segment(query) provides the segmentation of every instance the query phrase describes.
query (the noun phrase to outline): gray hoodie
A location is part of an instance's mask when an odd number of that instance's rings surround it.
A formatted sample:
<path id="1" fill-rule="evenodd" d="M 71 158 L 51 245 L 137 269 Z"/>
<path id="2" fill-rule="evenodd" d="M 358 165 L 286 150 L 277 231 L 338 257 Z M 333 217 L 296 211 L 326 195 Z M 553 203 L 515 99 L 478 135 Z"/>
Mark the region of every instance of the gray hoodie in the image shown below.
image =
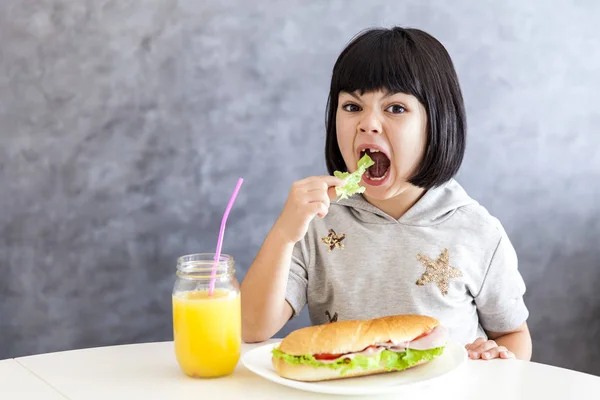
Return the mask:
<path id="1" fill-rule="evenodd" d="M 525 285 L 519 272 L 516 253 L 499 221 L 469 196 L 454 179 L 441 186 L 427 191 L 421 199 L 398 220 L 393 218 L 369 203 L 359 194 L 332 204 L 325 219 L 314 218 L 305 237 L 295 245 L 287 286 L 286 299 L 293 308 L 295 317 L 307 303 L 312 324 L 321 324 L 337 320 L 366 319 L 395 314 L 423 314 L 435 317 L 448 329 L 451 337 L 462 344 L 470 343 L 478 337 L 487 337 L 484 331 L 503 332 L 517 328 L 526 321 L 529 313 L 523 301 Z"/>

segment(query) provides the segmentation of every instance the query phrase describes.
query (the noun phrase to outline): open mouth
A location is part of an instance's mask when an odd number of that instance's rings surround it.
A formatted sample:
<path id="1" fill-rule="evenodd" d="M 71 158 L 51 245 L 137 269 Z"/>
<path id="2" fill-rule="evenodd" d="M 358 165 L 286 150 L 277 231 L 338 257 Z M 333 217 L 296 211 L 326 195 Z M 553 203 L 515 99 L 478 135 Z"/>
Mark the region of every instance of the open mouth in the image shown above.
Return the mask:
<path id="1" fill-rule="evenodd" d="M 366 178 L 372 181 L 378 182 L 379 181 L 383 181 L 388 175 L 391 163 L 387 155 L 380 151 L 372 148 L 368 148 L 360 152 L 360 157 L 363 157 L 366 153 L 372 159 L 375 164 L 367 169 L 365 174 Z"/>

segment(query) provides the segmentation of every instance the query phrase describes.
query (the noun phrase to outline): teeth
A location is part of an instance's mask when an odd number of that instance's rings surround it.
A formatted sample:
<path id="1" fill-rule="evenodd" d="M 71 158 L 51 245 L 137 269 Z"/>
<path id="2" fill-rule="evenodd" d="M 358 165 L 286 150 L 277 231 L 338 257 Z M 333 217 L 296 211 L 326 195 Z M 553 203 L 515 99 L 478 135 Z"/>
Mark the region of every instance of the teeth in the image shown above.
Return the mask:
<path id="1" fill-rule="evenodd" d="M 361 150 L 360 153 L 362 155 L 366 154 L 367 152 L 374 153 L 380 152 L 380 150 L 372 148 L 366 148 L 368 149 Z"/>
<path id="2" fill-rule="evenodd" d="M 389 168 L 388 168 L 382 177 L 375 178 L 370 175 L 369 170 L 366 171 L 367 178 L 374 181 L 380 181 L 386 178 L 388 174 L 389 170 Z"/>

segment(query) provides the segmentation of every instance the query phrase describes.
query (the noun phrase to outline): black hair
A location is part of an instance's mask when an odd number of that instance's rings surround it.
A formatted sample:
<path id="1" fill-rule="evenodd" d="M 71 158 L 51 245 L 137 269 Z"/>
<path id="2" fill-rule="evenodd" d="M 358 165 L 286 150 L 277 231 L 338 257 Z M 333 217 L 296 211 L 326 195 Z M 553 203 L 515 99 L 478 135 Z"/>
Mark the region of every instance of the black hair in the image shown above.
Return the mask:
<path id="1" fill-rule="evenodd" d="M 466 143 L 466 119 L 464 105 L 457 75 L 450 57 L 443 45 L 429 34 L 417 29 L 396 27 L 389 29 L 379 28 L 366 30 L 355 37 L 340 54 L 334 66 L 327 105 L 326 124 L 326 144 L 325 149 L 327 169 L 331 175 L 336 170 L 345 171 L 346 167 L 338 145 L 336 131 L 336 116 L 339 92 L 343 91 L 351 93 L 357 91 L 363 93 L 378 90 L 386 90 L 392 93 L 401 92 L 415 96 L 424 107 L 427 113 L 427 139 L 424 154 L 413 175 L 407 180 L 413 185 L 427 189 L 443 184 L 452 178 L 459 170 L 464 154 Z"/>

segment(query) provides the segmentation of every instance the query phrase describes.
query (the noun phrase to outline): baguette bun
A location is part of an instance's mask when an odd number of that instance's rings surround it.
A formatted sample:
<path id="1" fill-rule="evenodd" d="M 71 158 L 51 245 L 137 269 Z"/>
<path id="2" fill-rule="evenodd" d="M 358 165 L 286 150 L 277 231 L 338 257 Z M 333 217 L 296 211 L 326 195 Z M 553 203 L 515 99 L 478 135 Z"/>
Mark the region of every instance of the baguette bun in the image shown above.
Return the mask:
<path id="1" fill-rule="evenodd" d="M 370 369 L 365 371 L 360 366 L 348 371 L 343 375 L 341 373 L 341 369 L 334 369 L 322 367 L 315 367 L 308 365 L 292 365 L 287 363 L 281 359 L 272 358 L 273 365 L 278 375 L 285 378 L 298 381 L 312 382 L 354 377 L 378 374 L 394 371 L 387 371 L 382 365 L 378 368 Z M 410 367 L 411 368 L 429 361 L 424 360 Z"/>
<path id="2" fill-rule="evenodd" d="M 308 354 L 342 354 L 361 351 L 367 347 L 377 343 L 383 343 L 391 340 L 398 343 L 410 341 L 439 325 L 439 321 L 432 317 L 420 315 L 396 315 L 367 320 L 349 320 L 302 328 L 292 332 L 280 343 L 279 350 L 290 355 L 298 356 Z M 297 368 L 297 366 L 287 366 Z"/>

